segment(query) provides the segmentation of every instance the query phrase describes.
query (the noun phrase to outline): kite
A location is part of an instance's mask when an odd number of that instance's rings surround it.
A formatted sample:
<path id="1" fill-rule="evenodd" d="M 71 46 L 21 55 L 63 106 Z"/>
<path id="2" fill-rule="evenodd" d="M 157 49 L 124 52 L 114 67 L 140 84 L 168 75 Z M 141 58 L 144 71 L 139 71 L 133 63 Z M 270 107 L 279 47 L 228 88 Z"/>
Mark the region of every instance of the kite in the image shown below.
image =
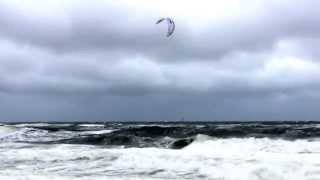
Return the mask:
<path id="1" fill-rule="evenodd" d="M 170 18 L 162 18 L 160 19 L 155 23 L 158 24 L 164 21 L 167 21 L 168 27 L 167 35 L 165 36 L 170 37 L 172 35 L 175 29 L 175 25 L 174 21 Z"/>

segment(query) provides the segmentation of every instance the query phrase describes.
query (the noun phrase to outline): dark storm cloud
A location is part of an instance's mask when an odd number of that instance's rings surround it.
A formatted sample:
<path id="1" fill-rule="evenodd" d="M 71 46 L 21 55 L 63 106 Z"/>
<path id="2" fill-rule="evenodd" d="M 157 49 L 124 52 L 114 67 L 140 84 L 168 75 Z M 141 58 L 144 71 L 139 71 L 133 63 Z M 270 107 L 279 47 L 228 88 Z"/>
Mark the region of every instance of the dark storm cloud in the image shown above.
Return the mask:
<path id="1" fill-rule="evenodd" d="M 179 121 L 183 116 L 185 120 L 191 121 L 210 120 L 216 121 L 249 120 L 317 120 L 320 115 L 318 109 L 319 105 L 319 99 L 312 96 L 294 96 L 296 97 L 266 96 L 261 98 L 249 97 L 250 98 L 236 97 L 198 96 L 190 96 L 187 98 L 183 95 L 163 95 L 135 97 L 111 96 L 99 97 L 93 96 L 69 97 L 63 97 L 59 96 L 55 97 L 15 95 L 7 95 L 3 96 L 0 92 L 1 101 L 0 106 L 2 113 L 1 121 L 17 121 L 113 121 L 120 121 L 126 120 L 145 121 L 174 120 Z M 33 102 L 27 104 L 25 102 Z"/>

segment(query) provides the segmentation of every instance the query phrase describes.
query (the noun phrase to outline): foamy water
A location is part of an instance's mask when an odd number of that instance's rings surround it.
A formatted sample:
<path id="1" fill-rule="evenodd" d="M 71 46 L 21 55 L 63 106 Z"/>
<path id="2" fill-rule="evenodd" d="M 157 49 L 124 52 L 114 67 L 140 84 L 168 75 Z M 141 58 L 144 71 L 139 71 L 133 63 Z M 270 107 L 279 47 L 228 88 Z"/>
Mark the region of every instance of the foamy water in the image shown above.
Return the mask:
<path id="1" fill-rule="evenodd" d="M 288 140 L 281 138 L 262 138 L 248 137 L 238 138 L 234 137 L 228 138 L 219 138 L 196 134 L 192 143 L 181 149 L 173 149 L 162 147 L 149 147 L 141 148 L 120 146 L 112 147 L 101 145 L 22 142 L 23 139 L 32 139 L 35 137 L 23 136 L 25 128 L 18 130 L 14 127 L 0 127 L 0 133 L 8 135 L 2 139 L 0 146 L 0 179 L 115 179 L 199 179 L 230 180 L 311 180 L 320 179 L 320 141 L 316 138 L 312 138 Z M 47 133 L 46 139 L 57 140 L 65 138 L 69 134 L 62 131 L 51 132 L 43 130 L 33 130 L 32 133 L 42 136 Z M 77 136 L 83 132 L 74 132 Z"/>

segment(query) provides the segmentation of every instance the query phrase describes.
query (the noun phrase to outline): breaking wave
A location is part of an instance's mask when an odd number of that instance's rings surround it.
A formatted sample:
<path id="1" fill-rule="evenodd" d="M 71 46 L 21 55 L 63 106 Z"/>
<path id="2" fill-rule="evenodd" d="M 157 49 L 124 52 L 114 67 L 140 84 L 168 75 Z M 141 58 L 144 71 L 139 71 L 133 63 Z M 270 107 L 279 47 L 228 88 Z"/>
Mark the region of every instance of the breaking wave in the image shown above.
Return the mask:
<path id="1" fill-rule="evenodd" d="M 0 141 L 12 142 L 50 144 L 69 144 L 98 145 L 112 147 L 116 147 L 120 146 L 125 148 L 136 147 L 142 148 L 149 147 L 155 147 L 177 149 L 181 149 L 198 140 L 200 135 L 212 138 L 260 138 L 283 139 L 287 140 L 306 139 L 312 140 L 320 137 L 320 127 L 318 124 L 310 123 L 301 124 L 287 123 L 288 124 L 252 123 L 222 124 L 206 123 L 188 124 L 115 124 L 29 124 L 7 125 L 0 126 Z"/>
<path id="2" fill-rule="evenodd" d="M 274 124 L 266 123 L 220 123 L 141 124 L 112 123 L 104 124 L 29 124 L 0 124 L 0 179 L 24 179 L 28 180 L 39 179 L 79 179 L 83 180 L 94 179 L 112 179 L 116 180 L 129 179 L 213 179 L 236 180 L 264 180 L 268 179 L 279 180 L 303 180 L 320 179 L 320 154 L 319 125 L 315 123 L 278 123 Z"/>

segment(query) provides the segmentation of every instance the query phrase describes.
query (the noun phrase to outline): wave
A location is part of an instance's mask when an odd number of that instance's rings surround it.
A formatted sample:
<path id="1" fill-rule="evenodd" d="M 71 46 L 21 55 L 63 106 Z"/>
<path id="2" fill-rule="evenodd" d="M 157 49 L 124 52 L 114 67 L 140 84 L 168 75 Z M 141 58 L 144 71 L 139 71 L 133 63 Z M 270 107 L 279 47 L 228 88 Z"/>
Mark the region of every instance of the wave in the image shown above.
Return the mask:
<path id="1" fill-rule="evenodd" d="M 0 159 L 2 160 L 0 166 L 0 178 L 23 179 L 134 179 L 205 179 L 246 180 L 250 179 L 257 180 L 273 179 L 277 180 L 290 179 L 319 179 L 320 175 L 319 170 L 320 146 L 318 142 L 309 141 L 305 139 L 290 141 L 282 139 L 258 138 L 217 138 L 204 135 L 196 135 L 194 141 L 188 146 L 180 150 L 175 150 L 159 148 L 101 148 L 97 146 L 67 145 L 63 144 L 57 145 L 45 145 L 26 147 L 26 144 L 16 144 L 10 147 L 6 144 L 0 144 Z"/>
<path id="2" fill-rule="evenodd" d="M 170 124 L 165 125 L 161 124 L 153 124 L 149 125 L 139 124 L 45 124 L 28 124 L 6 125 L 0 126 L 0 141 L 5 141 L 29 143 L 58 144 L 71 144 L 96 145 L 114 147 L 123 147 L 127 148 L 136 147 L 142 148 L 149 147 L 155 147 L 177 149 L 182 149 L 196 142 L 205 141 L 209 139 L 222 138 L 266 138 L 292 140 L 303 139 L 313 140 L 320 137 L 320 126 L 316 124 L 243 124 L 239 123 L 235 124 Z"/>
<path id="3" fill-rule="evenodd" d="M 17 128 L 9 126 L 3 125 L 1 125 L 0 128 L 0 139 L 8 136 L 14 132 L 15 132 Z"/>
<path id="4" fill-rule="evenodd" d="M 192 125 L 188 124 L 180 125 L 173 124 L 164 126 L 155 124 L 149 125 L 121 124 L 105 124 L 97 126 L 73 124 L 66 124 L 60 127 L 56 124 L 50 124 L 42 126 L 29 124 L 21 126 L 3 124 L 0 128 L 0 179 L 205 179 L 246 180 L 250 179 L 257 180 L 273 179 L 277 180 L 290 179 L 320 179 L 319 164 L 320 145 L 317 133 L 319 126 L 310 124 L 279 124 L 275 125 L 265 124 L 208 124 Z"/>

